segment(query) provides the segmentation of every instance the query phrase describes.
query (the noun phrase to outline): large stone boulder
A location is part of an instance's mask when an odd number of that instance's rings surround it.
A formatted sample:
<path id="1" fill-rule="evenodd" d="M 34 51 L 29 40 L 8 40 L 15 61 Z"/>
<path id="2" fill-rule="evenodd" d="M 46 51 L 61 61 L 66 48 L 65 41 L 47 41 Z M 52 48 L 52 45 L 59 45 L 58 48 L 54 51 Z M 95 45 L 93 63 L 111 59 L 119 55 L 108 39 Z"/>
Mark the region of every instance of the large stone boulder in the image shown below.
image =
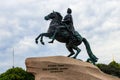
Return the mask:
<path id="1" fill-rule="evenodd" d="M 35 80 L 120 80 L 119 78 L 109 75 L 106 74 L 102 72 L 95 66 L 89 63 L 78 60 L 72 58 L 61 56 L 55 56 L 53 57 L 39 57 L 31 58 L 27 58 L 25 64 L 26 62 L 27 72 L 28 72 L 32 73 L 35 77 Z"/>

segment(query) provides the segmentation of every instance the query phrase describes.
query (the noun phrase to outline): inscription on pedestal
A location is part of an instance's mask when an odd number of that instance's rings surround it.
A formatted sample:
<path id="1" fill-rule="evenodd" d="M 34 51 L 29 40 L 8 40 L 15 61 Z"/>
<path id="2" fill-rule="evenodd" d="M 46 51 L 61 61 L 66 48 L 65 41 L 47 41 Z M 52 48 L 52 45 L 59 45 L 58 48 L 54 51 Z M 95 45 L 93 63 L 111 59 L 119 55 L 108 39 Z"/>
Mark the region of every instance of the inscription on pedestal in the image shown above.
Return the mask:
<path id="1" fill-rule="evenodd" d="M 50 71 L 48 72 L 53 73 L 64 72 L 66 70 L 68 70 L 68 67 L 66 65 L 56 64 L 50 64 L 52 65 L 47 65 L 47 67 L 41 69 L 44 71 Z"/>

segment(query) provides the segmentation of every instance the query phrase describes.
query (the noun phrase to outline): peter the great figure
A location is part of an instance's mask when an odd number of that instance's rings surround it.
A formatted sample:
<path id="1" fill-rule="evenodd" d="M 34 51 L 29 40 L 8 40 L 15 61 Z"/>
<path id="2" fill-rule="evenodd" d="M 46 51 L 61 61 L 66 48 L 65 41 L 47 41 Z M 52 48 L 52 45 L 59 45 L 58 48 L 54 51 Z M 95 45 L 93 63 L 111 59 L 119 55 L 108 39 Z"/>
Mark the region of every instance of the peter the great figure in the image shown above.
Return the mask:
<path id="1" fill-rule="evenodd" d="M 53 40 L 48 43 L 53 43 L 55 39 L 56 40 L 58 41 L 66 44 L 66 47 L 70 53 L 68 56 L 69 57 L 73 56 L 73 58 L 76 58 L 80 52 L 81 50 L 77 47 L 83 42 L 86 48 L 87 52 L 89 56 L 90 57 L 86 60 L 89 62 L 92 62 L 94 65 L 96 61 L 97 63 L 98 58 L 92 53 L 89 43 L 86 39 L 87 38 L 82 37 L 77 31 L 75 31 L 73 24 L 72 14 L 71 16 L 72 11 L 69 7 L 67 10 L 67 14 L 62 21 L 62 17 L 60 13 L 58 12 L 56 12 L 54 11 L 46 16 L 45 15 L 45 20 L 51 20 L 48 30 L 48 32 L 46 33 L 41 33 L 35 40 L 37 44 L 38 42 L 39 37 L 40 39 L 41 44 L 45 45 L 44 44 L 43 40 L 43 36 L 48 37 Z M 74 50 L 78 51 L 75 54 Z"/>

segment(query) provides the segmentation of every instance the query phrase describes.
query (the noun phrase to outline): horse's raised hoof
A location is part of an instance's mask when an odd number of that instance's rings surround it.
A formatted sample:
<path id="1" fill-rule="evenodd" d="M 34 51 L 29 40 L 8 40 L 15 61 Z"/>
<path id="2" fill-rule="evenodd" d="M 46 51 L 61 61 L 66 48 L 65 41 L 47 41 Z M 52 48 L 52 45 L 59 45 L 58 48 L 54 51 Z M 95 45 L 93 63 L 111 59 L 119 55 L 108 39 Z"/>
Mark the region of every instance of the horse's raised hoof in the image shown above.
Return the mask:
<path id="1" fill-rule="evenodd" d="M 39 41 L 35 40 L 35 43 L 38 44 L 38 42 Z"/>
<path id="2" fill-rule="evenodd" d="M 46 44 L 42 43 L 40 44 L 44 45 Z"/>
<path id="3" fill-rule="evenodd" d="M 43 42 L 40 43 L 43 45 L 45 45 L 45 43 Z"/>

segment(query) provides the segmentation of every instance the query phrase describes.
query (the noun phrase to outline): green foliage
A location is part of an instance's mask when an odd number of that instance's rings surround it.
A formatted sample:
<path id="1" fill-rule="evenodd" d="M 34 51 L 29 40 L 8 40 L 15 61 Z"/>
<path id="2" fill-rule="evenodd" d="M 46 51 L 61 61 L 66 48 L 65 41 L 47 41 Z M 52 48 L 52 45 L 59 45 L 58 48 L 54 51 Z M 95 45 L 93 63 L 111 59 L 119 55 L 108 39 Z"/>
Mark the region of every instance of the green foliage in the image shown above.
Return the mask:
<path id="1" fill-rule="evenodd" d="M 114 61 L 113 61 L 107 65 L 105 64 L 97 64 L 98 68 L 102 71 L 108 74 L 113 75 L 119 77 L 120 77 L 120 64 L 119 64 Z"/>
<path id="2" fill-rule="evenodd" d="M 5 73 L 4 73 L 0 75 L 0 80 L 34 80 L 34 76 L 32 74 L 28 73 L 21 68 L 17 67 L 15 68 L 8 69 Z"/>

